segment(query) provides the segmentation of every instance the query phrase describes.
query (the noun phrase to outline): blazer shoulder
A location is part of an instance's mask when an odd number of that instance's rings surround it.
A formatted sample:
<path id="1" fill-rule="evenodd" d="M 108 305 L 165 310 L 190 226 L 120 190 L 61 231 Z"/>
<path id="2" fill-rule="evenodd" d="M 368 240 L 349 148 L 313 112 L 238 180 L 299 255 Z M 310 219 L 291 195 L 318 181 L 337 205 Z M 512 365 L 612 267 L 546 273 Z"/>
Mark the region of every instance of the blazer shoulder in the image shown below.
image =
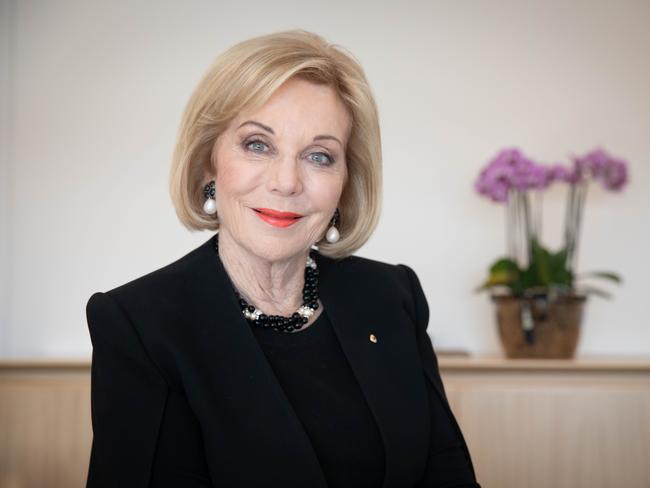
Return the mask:
<path id="1" fill-rule="evenodd" d="M 354 274 L 360 276 L 363 281 L 357 285 L 372 288 L 376 296 L 389 300 L 394 297 L 398 297 L 414 321 L 420 323 L 420 327 L 427 327 L 429 312 L 429 306 L 418 275 L 411 266 L 402 263 L 394 264 L 353 255 L 348 258 L 350 262 L 346 265 L 350 268 L 360 272 Z"/>
<path id="2" fill-rule="evenodd" d="M 356 255 L 352 255 L 345 258 L 335 261 L 334 266 L 338 266 L 344 274 L 348 275 L 359 286 L 368 287 L 379 293 L 386 293 L 394 295 L 397 290 L 401 296 L 410 295 L 412 291 L 410 275 L 411 273 L 415 274 L 409 266 L 402 264 L 396 264 Z"/>
<path id="3" fill-rule="evenodd" d="M 208 241 L 172 262 L 106 291 L 93 294 L 88 301 L 87 307 L 92 306 L 93 298 L 102 293 L 111 298 L 113 302 L 118 303 L 123 311 L 144 334 L 150 329 L 160 332 L 164 328 L 163 324 L 171 323 L 187 314 L 188 298 L 192 295 L 192 290 L 188 288 L 188 284 L 193 284 L 197 278 L 197 273 L 201 273 L 209 262 L 209 254 Z"/>
<path id="4" fill-rule="evenodd" d="M 189 276 L 196 268 L 198 262 L 207 249 L 209 241 L 207 241 L 198 247 L 188 252 L 179 258 L 169 263 L 159 267 L 143 275 L 134 278 L 110 289 L 105 292 L 110 295 L 124 299 L 125 298 L 138 297 L 142 298 L 154 293 L 159 296 L 169 297 L 169 293 L 176 291 L 178 287 L 187 282 L 186 276 Z"/>
<path id="5" fill-rule="evenodd" d="M 147 354 L 157 366 L 170 385 L 178 385 L 178 374 L 174 366 L 173 352 L 182 337 L 183 327 L 190 319 L 192 312 L 192 298 L 194 289 L 188 287 L 188 283 L 196 286 L 197 273 L 202 273 L 211 257 L 207 242 L 172 262 L 152 271 L 106 291 L 93 293 L 86 305 L 86 312 L 92 339 L 100 333 L 118 343 L 126 343 L 126 331 L 132 329 L 131 339 L 136 337 Z M 130 324 L 130 329 L 124 325 L 120 326 L 120 322 Z"/>

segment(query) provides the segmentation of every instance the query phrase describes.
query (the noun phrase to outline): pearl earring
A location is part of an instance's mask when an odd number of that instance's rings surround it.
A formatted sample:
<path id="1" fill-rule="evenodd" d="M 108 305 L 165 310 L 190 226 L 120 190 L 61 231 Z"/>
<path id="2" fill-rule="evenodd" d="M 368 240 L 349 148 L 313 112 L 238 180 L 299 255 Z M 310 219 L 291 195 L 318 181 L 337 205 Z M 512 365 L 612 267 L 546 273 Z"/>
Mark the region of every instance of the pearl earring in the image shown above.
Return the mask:
<path id="1" fill-rule="evenodd" d="M 340 238 L 340 234 L 336 226 L 338 223 L 340 216 L 339 209 L 337 208 L 333 217 L 331 221 L 331 226 L 328 230 L 326 234 L 326 240 L 330 243 L 336 243 Z"/>
<path id="2" fill-rule="evenodd" d="M 215 196 L 215 181 L 213 180 L 204 186 L 203 192 L 205 199 L 203 209 L 206 213 L 211 215 L 216 213 L 217 210 Z"/>

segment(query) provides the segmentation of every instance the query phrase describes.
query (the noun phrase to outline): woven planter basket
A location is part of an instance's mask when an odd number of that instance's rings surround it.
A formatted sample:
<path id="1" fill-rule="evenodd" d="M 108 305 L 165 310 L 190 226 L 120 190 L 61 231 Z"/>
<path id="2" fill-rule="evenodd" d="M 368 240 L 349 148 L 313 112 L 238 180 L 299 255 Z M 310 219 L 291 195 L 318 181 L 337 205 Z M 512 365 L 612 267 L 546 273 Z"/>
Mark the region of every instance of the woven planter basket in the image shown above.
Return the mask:
<path id="1" fill-rule="evenodd" d="M 582 295 L 563 295 L 556 298 L 552 301 L 548 301 L 545 296 L 538 298 L 522 298 L 509 295 L 492 295 L 491 299 L 496 304 L 496 318 L 499 334 L 507 358 L 571 358 L 575 356 L 575 352 L 578 344 L 586 296 Z"/>

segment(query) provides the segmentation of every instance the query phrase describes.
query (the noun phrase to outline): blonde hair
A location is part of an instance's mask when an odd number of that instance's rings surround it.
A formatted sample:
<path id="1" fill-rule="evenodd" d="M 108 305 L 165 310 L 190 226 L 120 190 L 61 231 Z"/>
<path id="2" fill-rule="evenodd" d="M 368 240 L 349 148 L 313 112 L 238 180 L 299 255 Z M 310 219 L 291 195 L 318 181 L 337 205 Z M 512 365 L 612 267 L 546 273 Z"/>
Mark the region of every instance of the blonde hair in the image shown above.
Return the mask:
<path id="1" fill-rule="evenodd" d="M 302 30 L 290 30 L 256 37 L 236 44 L 220 55 L 209 68 L 190 97 L 182 118 L 173 155 L 170 176 L 170 193 L 177 215 L 185 227 L 191 230 L 215 230 L 219 228 L 218 218 L 203 211 L 205 177 L 212 171 L 210 157 L 215 141 L 241 111 L 260 107 L 290 77 L 300 77 L 315 82 L 329 85 L 337 92 L 352 118 L 352 126 L 346 149 L 347 176 L 338 206 L 340 213 L 339 226 L 340 240 L 334 244 L 323 240 L 317 243 L 322 254 L 334 258 L 341 258 L 350 255 L 364 244 L 376 228 L 381 208 L 382 162 L 380 131 L 376 104 L 362 68 L 352 55 L 339 46 L 327 43 L 321 36 Z"/>

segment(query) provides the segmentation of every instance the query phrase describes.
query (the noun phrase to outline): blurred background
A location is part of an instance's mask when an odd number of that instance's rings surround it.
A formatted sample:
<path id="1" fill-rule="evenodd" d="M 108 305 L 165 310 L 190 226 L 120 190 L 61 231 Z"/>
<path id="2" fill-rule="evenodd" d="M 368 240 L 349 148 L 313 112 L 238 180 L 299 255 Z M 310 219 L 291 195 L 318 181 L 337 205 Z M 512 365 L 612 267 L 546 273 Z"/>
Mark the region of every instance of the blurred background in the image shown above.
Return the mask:
<path id="1" fill-rule="evenodd" d="M 0 0 L 0 487 L 83 486 L 91 433 L 89 429 L 88 366 L 92 350 L 85 319 L 85 303 L 94 292 L 108 290 L 167 264 L 200 245 L 210 234 L 187 232 L 176 219 L 167 190 L 170 159 L 181 114 L 189 95 L 212 60 L 232 44 L 256 35 L 292 28 L 311 30 L 348 49 L 363 65 L 379 105 L 384 159 L 384 203 L 381 223 L 370 241 L 356 254 L 383 261 L 408 264 L 418 273 L 432 311 L 429 328 L 452 404 L 464 430 L 483 488 L 518 486 L 649 487 L 650 471 L 642 452 L 650 447 L 650 330 L 647 309 L 650 233 L 650 115 L 650 3 L 646 0 L 541 2 L 506 0 L 484 1 L 371 1 L 288 2 L 152 1 Z M 539 161 L 569 163 L 571 157 L 601 146 L 629 161 L 630 180 L 623 193 L 611 194 L 594 184 L 587 197 L 577 269 L 614 269 L 624 281 L 611 289 L 613 300 L 589 297 L 574 360 L 509 360 L 504 357 L 489 296 L 472 291 L 485 279 L 490 262 L 506 252 L 504 206 L 479 197 L 472 186 L 482 168 L 502 147 L 518 147 Z M 544 197 L 544 242 L 554 248 L 561 244 L 567 187 L 557 184 Z M 496 435 L 504 440 L 498 450 L 487 442 Z"/>

